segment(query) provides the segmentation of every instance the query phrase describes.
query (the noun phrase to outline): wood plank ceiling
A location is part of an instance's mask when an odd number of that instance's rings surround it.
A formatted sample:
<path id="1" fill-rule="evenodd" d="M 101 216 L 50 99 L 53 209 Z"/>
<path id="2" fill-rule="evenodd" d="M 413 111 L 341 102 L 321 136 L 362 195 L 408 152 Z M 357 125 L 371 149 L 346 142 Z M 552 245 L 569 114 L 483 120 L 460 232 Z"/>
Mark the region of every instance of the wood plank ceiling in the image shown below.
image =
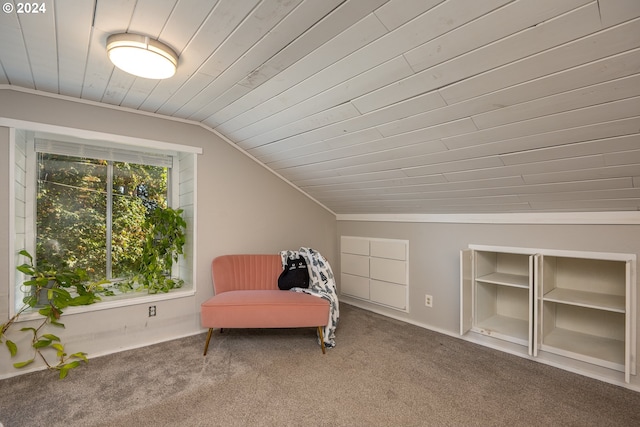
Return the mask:
<path id="1" fill-rule="evenodd" d="M 0 13 L 0 84 L 80 98 L 195 121 L 212 128 L 336 213 L 461 213 L 567 211 L 627 211 L 640 209 L 640 0 L 94 0 L 46 0 L 46 12 L 38 14 Z M 105 56 L 106 36 L 120 32 L 140 33 L 164 41 L 180 54 L 177 75 L 163 82 L 136 78 L 113 67 Z"/>

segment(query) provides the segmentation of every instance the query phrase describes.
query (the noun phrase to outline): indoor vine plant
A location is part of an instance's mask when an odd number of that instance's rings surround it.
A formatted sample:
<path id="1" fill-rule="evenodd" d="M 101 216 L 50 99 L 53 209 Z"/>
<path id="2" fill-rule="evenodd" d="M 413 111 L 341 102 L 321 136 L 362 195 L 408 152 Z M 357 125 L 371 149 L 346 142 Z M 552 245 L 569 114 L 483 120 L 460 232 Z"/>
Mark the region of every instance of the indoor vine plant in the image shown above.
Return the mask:
<path id="1" fill-rule="evenodd" d="M 141 258 L 138 262 L 136 275 L 131 279 L 120 283 L 119 288 L 123 291 L 146 289 L 151 295 L 160 292 L 168 292 L 172 289 L 182 287 L 184 280 L 177 278 L 173 278 L 171 274 L 173 265 L 178 261 L 180 255 L 183 255 L 183 250 L 186 240 L 186 221 L 182 218 L 183 209 L 163 208 L 159 207 L 154 209 L 145 222 L 146 236 Z"/>
<path id="2" fill-rule="evenodd" d="M 102 290 L 101 286 L 104 282 L 89 282 L 86 270 L 78 268 L 74 269 L 63 267 L 56 267 L 51 263 L 43 261 L 35 265 L 32 255 L 24 249 L 19 254 L 27 258 L 26 262 L 16 268 L 29 279 L 23 282 L 26 295 L 23 300 L 24 306 L 6 322 L 0 325 L 0 343 L 4 343 L 12 358 L 19 353 L 18 345 L 8 337 L 11 329 L 17 328 L 16 322 L 20 315 L 28 311 L 37 311 L 42 317 L 36 327 L 26 326 L 18 330 L 31 335 L 31 346 L 32 354 L 30 358 L 13 364 L 15 368 L 23 368 L 34 362 L 37 357 L 41 358 L 49 370 L 59 371 L 60 378 L 65 378 L 69 370 L 79 366 L 82 361 L 87 362 L 86 353 L 82 352 L 67 354 L 64 345 L 59 337 L 51 333 L 46 332 L 48 325 L 64 328 L 64 324 L 59 321 L 66 307 L 92 304 L 101 299 L 96 293 Z M 53 352 L 56 358 L 50 357 Z"/>

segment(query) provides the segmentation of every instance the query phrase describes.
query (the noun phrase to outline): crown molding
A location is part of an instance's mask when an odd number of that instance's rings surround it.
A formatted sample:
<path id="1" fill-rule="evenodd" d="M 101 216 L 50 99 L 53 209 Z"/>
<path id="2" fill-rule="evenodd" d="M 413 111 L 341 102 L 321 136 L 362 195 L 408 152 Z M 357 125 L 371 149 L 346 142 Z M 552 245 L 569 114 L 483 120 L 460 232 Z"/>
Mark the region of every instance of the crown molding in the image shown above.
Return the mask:
<path id="1" fill-rule="evenodd" d="M 512 213 L 470 214 L 337 214 L 336 219 L 340 221 L 381 222 L 428 223 L 457 223 L 480 224 L 587 224 L 594 225 L 598 224 L 607 225 L 640 225 L 640 211 L 613 211 L 611 212 L 558 212 Z"/>

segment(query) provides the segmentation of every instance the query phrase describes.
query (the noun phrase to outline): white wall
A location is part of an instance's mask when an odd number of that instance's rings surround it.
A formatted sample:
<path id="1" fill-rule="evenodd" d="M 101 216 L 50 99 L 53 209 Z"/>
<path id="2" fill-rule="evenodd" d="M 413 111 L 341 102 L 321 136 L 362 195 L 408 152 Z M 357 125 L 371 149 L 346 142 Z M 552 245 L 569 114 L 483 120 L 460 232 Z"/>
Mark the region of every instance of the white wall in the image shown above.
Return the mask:
<path id="1" fill-rule="evenodd" d="M 68 352 L 87 351 L 90 357 L 200 332 L 199 305 L 212 295 L 210 263 L 215 256 L 230 253 L 270 253 L 307 246 L 317 249 L 333 264 L 337 253 L 335 216 L 209 131 L 196 125 L 96 105 L 6 89 L 0 89 L 0 118 L 11 119 L 186 145 L 201 147 L 204 153 L 197 158 L 197 244 L 196 295 L 178 299 L 154 302 L 157 307 L 157 317 L 148 318 L 148 303 L 62 317 L 67 329 L 55 331 L 66 343 Z M 8 319 L 9 299 L 9 261 L 13 254 L 9 254 L 9 240 L 14 238 L 9 227 L 9 181 L 9 128 L 0 126 L 0 322 Z M 22 372 L 13 369 L 7 352 L 3 347 L 0 351 L 0 378 Z M 192 350 L 201 353 L 201 347 Z"/>

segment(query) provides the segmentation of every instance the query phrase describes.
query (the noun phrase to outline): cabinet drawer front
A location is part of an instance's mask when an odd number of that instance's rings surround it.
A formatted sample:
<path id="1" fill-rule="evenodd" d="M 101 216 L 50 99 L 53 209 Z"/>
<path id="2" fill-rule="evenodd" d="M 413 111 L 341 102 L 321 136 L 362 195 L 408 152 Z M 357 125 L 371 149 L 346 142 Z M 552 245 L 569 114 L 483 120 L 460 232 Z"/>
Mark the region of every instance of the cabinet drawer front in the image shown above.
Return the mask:
<path id="1" fill-rule="evenodd" d="M 369 258 L 366 256 L 347 254 L 342 253 L 341 258 L 341 270 L 342 272 L 360 276 L 369 277 Z"/>
<path id="2" fill-rule="evenodd" d="M 372 301 L 397 308 L 402 310 L 406 309 L 407 298 L 406 293 L 406 286 L 390 283 L 372 280 L 370 282 L 370 297 Z"/>
<path id="3" fill-rule="evenodd" d="M 342 273 L 341 278 L 341 293 L 343 294 L 365 299 L 369 299 L 370 296 L 369 291 L 369 279 L 364 277 L 356 276 L 351 275 Z"/>
<path id="4" fill-rule="evenodd" d="M 341 239 L 341 252 L 346 253 L 362 255 L 369 255 L 369 239 L 348 237 L 342 236 Z"/>
<path id="5" fill-rule="evenodd" d="M 378 258 L 371 258 L 370 278 L 405 285 L 407 284 L 406 262 L 402 261 Z"/>
<path id="6" fill-rule="evenodd" d="M 370 242 L 370 246 L 371 256 L 375 257 L 393 259 L 405 261 L 406 257 L 406 246 L 405 242 L 399 241 L 374 241 L 376 240 Z"/>

